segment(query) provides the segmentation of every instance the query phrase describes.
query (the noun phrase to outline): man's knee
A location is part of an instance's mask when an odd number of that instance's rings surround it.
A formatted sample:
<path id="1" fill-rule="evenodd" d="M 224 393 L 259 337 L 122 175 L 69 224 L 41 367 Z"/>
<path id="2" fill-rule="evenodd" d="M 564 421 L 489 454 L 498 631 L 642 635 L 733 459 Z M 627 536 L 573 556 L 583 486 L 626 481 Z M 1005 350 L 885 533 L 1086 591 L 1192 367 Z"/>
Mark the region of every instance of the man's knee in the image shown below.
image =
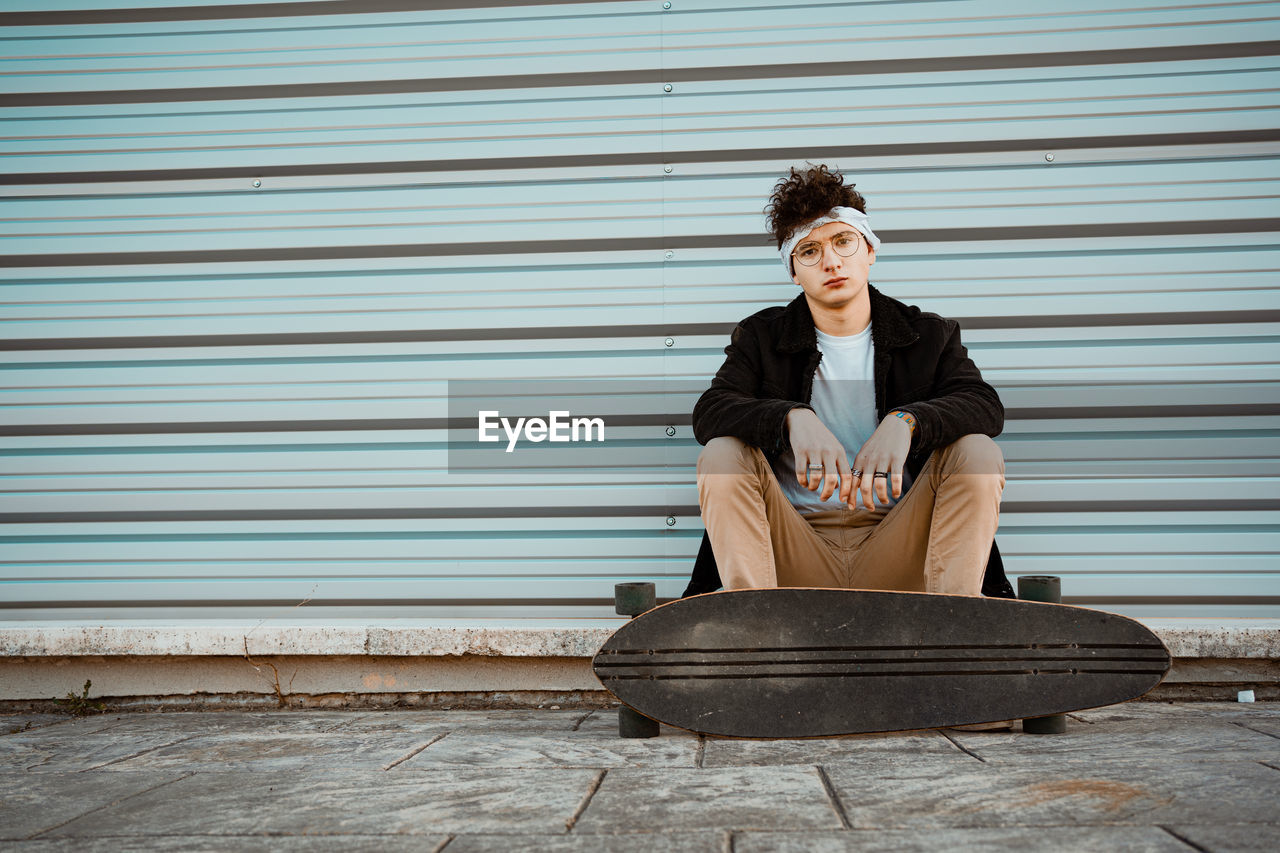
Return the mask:
<path id="1" fill-rule="evenodd" d="M 697 462 L 697 471 L 698 475 L 739 473 L 752 466 L 751 456 L 754 449 L 736 437 L 722 436 L 710 440 L 700 453 Z"/>
<path id="2" fill-rule="evenodd" d="M 1002 451 L 996 442 L 990 436 L 975 433 L 962 436 L 944 449 L 950 457 L 949 461 L 956 471 L 972 474 L 1005 474 L 1005 462 Z"/>

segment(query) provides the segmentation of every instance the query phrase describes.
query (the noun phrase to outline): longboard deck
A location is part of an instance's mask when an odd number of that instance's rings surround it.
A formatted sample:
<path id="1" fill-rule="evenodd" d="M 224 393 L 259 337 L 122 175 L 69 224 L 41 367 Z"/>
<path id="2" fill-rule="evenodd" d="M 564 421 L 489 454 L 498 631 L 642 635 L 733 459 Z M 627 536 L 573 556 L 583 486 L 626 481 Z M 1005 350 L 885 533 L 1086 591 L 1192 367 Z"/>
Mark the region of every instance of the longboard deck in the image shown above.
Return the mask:
<path id="1" fill-rule="evenodd" d="M 715 592 L 663 604 L 630 621 L 612 635 L 593 659 L 594 672 L 606 689 L 637 712 L 663 723 L 699 733 L 754 738 L 813 737 L 942 727 L 1039 716 L 1103 706 L 1138 697 L 1158 684 L 1171 666 L 1170 653 L 1150 629 L 1124 616 L 1074 606 L 966 596 L 839 589 L 782 588 Z"/>

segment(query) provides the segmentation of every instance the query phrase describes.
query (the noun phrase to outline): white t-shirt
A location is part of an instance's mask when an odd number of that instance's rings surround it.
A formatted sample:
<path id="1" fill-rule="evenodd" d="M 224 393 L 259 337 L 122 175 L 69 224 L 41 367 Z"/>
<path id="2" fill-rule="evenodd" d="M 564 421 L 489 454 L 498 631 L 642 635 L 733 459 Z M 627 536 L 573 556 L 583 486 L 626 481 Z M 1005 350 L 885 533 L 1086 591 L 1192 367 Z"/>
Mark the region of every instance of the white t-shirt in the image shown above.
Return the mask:
<path id="1" fill-rule="evenodd" d="M 832 336 L 815 329 L 821 358 L 815 374 L 810 404 L 818 417 L 843 445 L 850 465 L 859 450 L 879 425 L 875 402 L 874 379 L 874 355 L 870 323 L 862 332 L 851 336 Z M 797 482 L 794 454 L 789 447 L 774 462 L 774 473 L 791 503 L 802 513 L 841 508 L 838 488 L 825 503 L 820 500 L 822 490 L 810 491 Z M 903 473 L 903 496 L 912 479 L 904 464 Z M 896 504 L 891 481 L 888 485 L 890 505 Z M 884 507 L 877 499 L 876 507 Z M 871 476 L 873 472 L 869 471 L 863 476 Z"/>

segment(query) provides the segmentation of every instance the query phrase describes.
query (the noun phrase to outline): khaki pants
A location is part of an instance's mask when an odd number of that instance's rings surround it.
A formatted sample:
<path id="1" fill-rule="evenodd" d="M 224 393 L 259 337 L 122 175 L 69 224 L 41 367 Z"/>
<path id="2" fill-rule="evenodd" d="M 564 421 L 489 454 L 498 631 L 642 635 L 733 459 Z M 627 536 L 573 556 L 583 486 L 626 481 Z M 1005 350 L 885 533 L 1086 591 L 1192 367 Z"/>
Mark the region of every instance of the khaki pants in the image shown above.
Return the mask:
<path id="1" fill-rule="evenodd" d="M 1002 451 L 990 437 L 971 433 L 932 453 L 911 487 L 892 508 L 850 510 L 846 507 L 801 515 L 787 499 L 762 451 L 730 436 L 710 440 L 698 458 L 697 477 L 701 510 L 725 589 L 795 586 L 896 590 L 971 595 L 979 595 L 998 521 L 1000 499 L 1006 481 Z"/>

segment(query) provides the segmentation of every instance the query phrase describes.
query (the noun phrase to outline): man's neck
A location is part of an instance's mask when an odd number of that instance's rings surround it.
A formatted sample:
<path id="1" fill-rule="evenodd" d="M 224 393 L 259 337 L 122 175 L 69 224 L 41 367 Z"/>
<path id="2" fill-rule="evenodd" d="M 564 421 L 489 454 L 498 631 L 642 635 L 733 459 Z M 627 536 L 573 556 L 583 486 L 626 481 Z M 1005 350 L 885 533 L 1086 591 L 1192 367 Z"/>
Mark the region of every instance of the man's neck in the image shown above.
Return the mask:
<path id="1" fill-rule="evenodd" d="M 838 308 L 816 305 L 806 297 L 816 328 L 823 333 L 837 337 L 845 337 L 859 334 L 867 328 L 870 322 L 870 302 L 868 292 L 864 289 L 859 297 Z"/>

